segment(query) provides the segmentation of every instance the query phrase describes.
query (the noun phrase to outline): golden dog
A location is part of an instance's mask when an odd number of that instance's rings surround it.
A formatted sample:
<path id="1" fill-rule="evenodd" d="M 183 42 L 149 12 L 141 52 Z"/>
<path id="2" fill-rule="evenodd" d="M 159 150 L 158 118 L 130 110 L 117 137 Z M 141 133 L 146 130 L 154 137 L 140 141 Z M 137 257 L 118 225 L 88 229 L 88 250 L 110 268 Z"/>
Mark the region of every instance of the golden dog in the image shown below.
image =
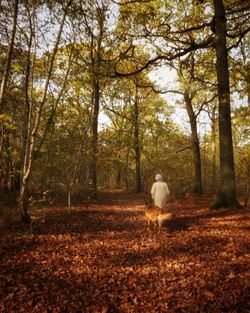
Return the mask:
<path id="1" fill-rule="evenodd" d="M 154 225 L 158 224 L 159 229 L 159 233 L 160 232 L 162 228 L 166 223 L 168 221 L 173 220 L 175 216 L 174 214 L 170 212 L 166 213 L 163 213 L 162 209 L 156 206 L 152 203 L 148 204 L 146 204 L 145 215 L 147 219 L 148 223 L 148 228 L 153 222 L 153 226 Z"/>

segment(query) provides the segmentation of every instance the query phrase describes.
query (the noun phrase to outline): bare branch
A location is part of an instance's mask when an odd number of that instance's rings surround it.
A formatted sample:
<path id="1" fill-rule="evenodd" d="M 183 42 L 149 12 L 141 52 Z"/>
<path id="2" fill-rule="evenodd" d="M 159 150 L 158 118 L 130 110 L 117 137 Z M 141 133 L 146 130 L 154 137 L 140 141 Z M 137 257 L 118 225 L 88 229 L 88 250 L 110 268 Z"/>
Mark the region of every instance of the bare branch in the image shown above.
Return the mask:
<path id="1" fill-rule="evenodd" d="M 249 31 L 250 33 L 250 25 L 246 30 L 239 34 L 231 35 L 227 34 L 227 37 L 232 38 L 234 38 L 239 37 L 239 38 L 236 43 L 228 47 L 227 50 L 231 50 L 233 48 L 237 48 L 239 44 L 240 44 L 242 40 Z"/>
<path id="2" fill-rule="evenodd" d="M 132 119 L 128 117 L 127 116 L 122 114 L 111 108 L 105 105 L 102 105 L 104 109 L 109 111 L 115 114 L 115 115 L 120 116 L 120 117 L 125 119 L 131 122 L 132 122 Z"/>
<path id="3" fill-rule="evenodd" d="M 111 0 L 112 2 L 118 5 L 124 5 L 136 3 L 148 3 L 153 1 L 151 0 L 132 0 L 121 3 L 114 0 Z"/>
<path id="4" fill-rule="evenodd" d="M 183 148 L 177 151 L 176 150 L 176 154 L 177 154 L 183 151 L 188 149 L 192 149 L 192 147 L 191 146 L 187 146 Z"/>
<path id="5" fill-rule="evenodd" d="M 140 88 L 149 88 L 154 92 L 160 94 L 173 93 L 183 95 L 184 93 L 180 91 L 176 90 L 161 90 L 154 87 L 156 86 L 151 85 L 147 85 L 141 84 L 143 85 L 138 84 L 137 86 Z"/>
<path id="6" fill-rule="evenodd" d="M 169 33 L 171 34 L 182 34 L 189 33 L 193 31 L 200 30 L 206 27 L 211 27 L 213 24 L 213 20 L 209 21 L 211 22 L 201 24 L 201 25 L 194 26 L 189 28 L 177 31 L 173 31 Z"/>
<path id="7" fill-rule="evenodd" d="M 195 115 L 196 119 L 200 113 L 203 109 L 205 105 L 211 103 L 217 96 L 217 94 L 213 95 L 209 100 L 203 102 L 200 107 L 196 114 Z"/>
<path id="8" fill-rule="evenodd" d="M 135 75 L 139 73 L 148 68 L 159 61 L 163 60 L 167 61 L 171 61 L 177 58 L 178 58 L 198 49 L 201 49 L 209 47 L 213 42 L 213 36 L 210 36 L 208 39 L 201 43 L 197 44 L 193 43 L 187 48 L 175 54 L 173 54 L 169 56 L 165 55 L 161 55 L 154 58 L 145 63 L 145 64 L 138 69 L 134 71 L 125 73 L 126 72 L 119 72 L 117 69 L 117 64 L 115 67 L 115 71 L 113 75 L 110 76 L 113 77 L 126 77 Z"/>

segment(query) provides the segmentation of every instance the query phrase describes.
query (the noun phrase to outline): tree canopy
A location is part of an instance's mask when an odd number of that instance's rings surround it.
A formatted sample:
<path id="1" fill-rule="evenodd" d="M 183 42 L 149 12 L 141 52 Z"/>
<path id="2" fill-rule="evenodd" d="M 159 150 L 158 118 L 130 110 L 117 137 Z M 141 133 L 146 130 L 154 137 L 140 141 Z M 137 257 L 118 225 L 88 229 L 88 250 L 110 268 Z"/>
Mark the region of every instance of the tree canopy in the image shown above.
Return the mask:
<path id="1" fill-rule="evenodd" d="M 96 198 L 101 188 L 132 188 L 139 192 L 148 190 L 156 172 L 161 172 L 169 182 L 172 192 L 176 196 L 193 191 L 197 193 L 218 191 L 215 207 L 226 206 L 238 206 L 236 195 L 247 195 L 249 191 L 249 124 L 250 97 L 249 58 L 250 5 L 248 1 L 223 0 L 143 1 L 130 0 L 60 1 L 15 1 L 1 1 L 0 8 L 1 83 L 0 104 L 1 138 L 0 145 L 1 162 L 0 175 L 1 188 L 13 191 L 18 195 L 23 221 L 29 221 L 28 204 L 29 195 L 46 193 L 70 195 L 80 194 L 84 197 Z M 170 68 L 175 75 L 168 77 Z"/>

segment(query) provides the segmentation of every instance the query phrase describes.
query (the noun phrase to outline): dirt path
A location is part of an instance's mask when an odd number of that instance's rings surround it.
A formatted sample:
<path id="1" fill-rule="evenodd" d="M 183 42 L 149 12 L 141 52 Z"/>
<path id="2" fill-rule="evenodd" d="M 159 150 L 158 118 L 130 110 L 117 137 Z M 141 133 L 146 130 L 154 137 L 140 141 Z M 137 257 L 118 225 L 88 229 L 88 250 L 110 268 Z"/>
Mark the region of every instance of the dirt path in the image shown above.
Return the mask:
<path id="1" fill-rule="evenodd" d="M 249 234 L 250 224 L 249 209 L 240 211 L 224 210 L 216 212 L 208 212 L 205 199 L 187 201 L 180 203 L 171 203 L 171 209 L 177 213 L 175 224 L 170 226 L 171 236 L 165 231 L 159 235 L 147 230 L 143 212 L 143 200 L 126 197 L 122 199 L 118 197 L 114 201 L 103 204 L 92 204 L 88 207 L 77 207 L 70 213 L 64 208 L 45 208 L 42 216 L 35 220 L 32 227 L 32 234 L 21 234 L 1 239 L 0 286 L 1 312 L 73 312 L 99 313 L 116 312 L 122 313 L 135 312 L 149 313 L 154 312 L 211 312 L 250 313 L 250 263 Z"/>

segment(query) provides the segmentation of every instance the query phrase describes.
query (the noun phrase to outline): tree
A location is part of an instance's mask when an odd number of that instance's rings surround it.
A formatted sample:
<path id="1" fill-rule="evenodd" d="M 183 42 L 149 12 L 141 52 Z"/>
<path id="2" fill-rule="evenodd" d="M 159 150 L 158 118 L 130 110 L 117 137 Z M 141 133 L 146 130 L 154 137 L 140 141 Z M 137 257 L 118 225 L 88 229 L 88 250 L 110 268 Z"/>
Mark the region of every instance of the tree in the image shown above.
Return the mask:
<path id="1" fill-rule="evenodd" d="M 13 16 L 12 29 L 10 37 L 10 41 L 8 47 L 7 59 L 6 64 L 4 71 L 3 77 L 1 82 L 0 95 L 0 114 L 2 113 L 4 104 L 5 96 L 6 96 L 7 86 L 9 75 L 11 64 L 12 57 L 13 53 L 15 36 L 16 32 L 17 23 L 18 11 L 18 7 L 19 1 L 17 0 L 15 0 L 13 6 L 14 7 L 13 12 Z"/>
<path id="2" fill-rule="evenodd" d="M 197 130 L 197 117 L 195 113 L 194 112 L 192 104 L 192 96 L 190 96 L 190 93 L 188 87 L 184 92 L 184 96 L 186 107 L 190 122 L 191 128 L 191 137 L 192 147 L 194 158 L 195 178 L 194 193 L 201 195 L 202 193 L 202 187 L 201 168 L 201 163 L 200 148 L 198 135 Z"/>
<path id="3" fill-rule="evenodd" d="M 119 59 L 119 47 L 117 50 L 111 49 L 120 44 L 119 40 L 108 27 L 109 17 L 112 9 L 109 4 L 109 1 L 83 1 L 77 8 L 78 16 L 79 20 L 82 19 L 82 21 L 78 23 L 79 27 L 79 30 L 84 30 L 79 34 L 81 46 L 87 48 L 87 56 L 86 53 L 81 57 L 81 62 L 83 65 L 83 70 L 87 71 L 89 76 L 89 84 L 91 91 L 91 104 L 92 108 L 91 125 L 91 150 L 90 154 L 91 158 L 90 163 L 90 176 L 89 180 L 90 190 L 90 197 L 95 199 L 98 195 L 98 175 L 97 171 L 98 155 L 98 134 L 99 116 L 105 85 L 109 83 L 108 77 L 109 77 L 110 68 L 112 68 L 112 63 L 117 57 L 117 53 Z"/>
<path id="4" fill-rule="evenodd" d="M 194 10 L 200 11 L 199 6 L 191 6 L 187 10 L 185 2 L 178 7 L 171 3 L 162 10 L 161 15 L 158 11 L 157 15 L 156 23 L 152 23 L 152 16 L 155 17 L 156 9 L 155 2 L 147 4 L 143 4 L 144 8 L 148 14 L 144 19 L 139 18 L 140 13 L 134 13 L 138 15 L 138 20 L 135 19 L 131 22 L 140 24 L 141 34 L 145 39 L 150 38 L 156 50 L 157 56 L 149 60 L 144 64 L 139 66 L 135 71 L 126 75 L 133 75 L 162 60 L 170 62 L 178 57 L 181 57 L 195 50 L 214 47 L 216 52 L 216 65 L 218 85 L 219 113 L 220 155 L 220 183 L 221 187 L 217 194 L 217 200 L 213 208 L 217 208 L 221 206 L 240 206 L 236 199 L 232 138 L 230 108 L 230 95 L 227 51 L 226 37 L 239 38 L 236 47 L 250 29 L 245 23 L 247 13 L 237 21 L 236 15 L 248 10 L 248 5 L 244 6 L 237 3 L 233 3 L 228 6 L 228 14 L 234 15 L 233 33 L 229 34 L 229 29 L 226 22 L 226 13 L 225 6 L 222 0 L 213 0 L 214 15 L 211 19 L 211 11 L 207 10 L 203 15 L 199 15 Z M 175 10 L 179 19 L 172 21 L 171 18 Z M 239 31 L 237 31 L 237 24 L 241 26 Z M 213 31 L 215 37 L 210 33 L 209 29 Z M 125 73 L 118 72 L 117 76 Z M 173 48 L 168 44 L 172 42 Z M 164 49 L 164 41 L 167 42 Z M 149 26 L 153 25 L 154 28 L 149 28 Z M 147 21 L 151 20 L 151 24 Z"/>
<path id="5" fill-rule="evenodd" d="M 26 69 L 25 90 L 25 98 L 27 117 L 26 133 L 25 137 L 26 139 L 24 143 L 25 145 L 22 168 L 21 175 L 21 180 L 19 200 L 19 206 L 23 223 L 30 223 L 30 217 L 28 211 L 28 207 L 27 190 L 28 184 L 31 174 L 35 156 L 35 147 L 37 135 L 39 128 L 41 120 L 43 110 L 47 99 L 47 95 L 52 74 L 54 64 L 60 41 L 64 24 L 71 2 L 69 0 L 64 10 L 64 11 L 53 50 L 51 54 L 44 86 L 41 99 L 38 104 L 36 111 L 34 105 L 35 107 L 34 99 L 30 98 L 28 92 L 30 85 L 31 67 L 30 69 L 31 57 L 30 59 L 31 53 L 30 51 L 33 39 L 32 25 L 31 27 L 30 38 L 28 48 Z M 35 115 L 35 119 L 33 124 L 34 113 Z"/>
<path id="6" fill-rule="evenodd" d="M 215 39 L 216 61 L 216 65 L 218 84 L 219 117 L 219 136 L 220 158 L 220 188 L 217 193 L 217 202 L 211 207 L 214 209 L 221 207 L 226 207 L 230 206 L 235 207 L 239 207 L 240 205 L 236 199 L 235 177 L 234 166 L 231 119 L 230 100 L 229 72 L 228 70 L 228 54 L 226 40 L 227 24 L 224 4 L 222 0 L 213 0 L 215 12 L 214 18 L 215 26 Z"/>
<path id="7" fill-rule="evenodd" d="M 12 28 L 10 36 L 10 40 L 7 53 L 6 62 L 4 69 L 3 76 L 1 81 L 0 92 L 0 128 L 1 138 L 0 145 L 1 173 L 1 180 L 3 180 L 3 175 L 4 177 L 3 170 L 3 156 L 5 128 L 4 125 L 4 119 L 2 115 L 7 91 L 9 77 L 11 65 L 12 58 L 13 54 L 15 37 L 17 24 L 18 12 L 18 7 L 19 1 L 15 0 L 13 4 L 13 15 Z"/>

